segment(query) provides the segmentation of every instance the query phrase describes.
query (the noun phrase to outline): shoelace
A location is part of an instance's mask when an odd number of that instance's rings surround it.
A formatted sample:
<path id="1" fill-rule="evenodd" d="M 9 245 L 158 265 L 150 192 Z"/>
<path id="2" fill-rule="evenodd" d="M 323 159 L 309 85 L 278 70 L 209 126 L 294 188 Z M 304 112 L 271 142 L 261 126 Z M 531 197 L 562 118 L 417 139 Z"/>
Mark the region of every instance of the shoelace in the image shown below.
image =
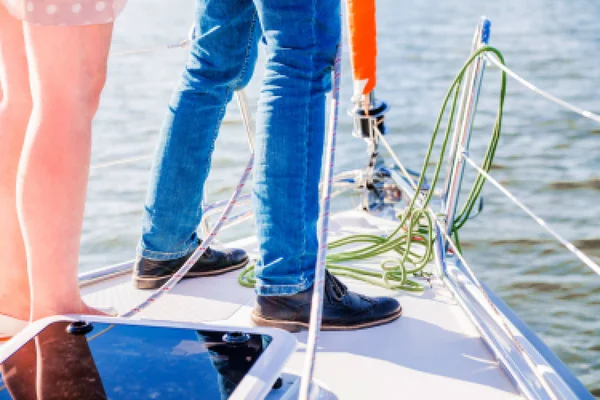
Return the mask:
<path id="1" fill-rule="evenodd" d="M 326 271 L 326 282 L 329 281 L 331 290 L 330 291 L 333 296 L 338 300 L 340 300 L 347 294 L 348 290 L 347 286 L 338 279 L 328 271 Z"/>
<path id="2" fill-rule="evenodd" d="M 207 247 L 203 255 L 203 256 L 210 257 L 213 255 L 213 250 L 209 247 Z"/>

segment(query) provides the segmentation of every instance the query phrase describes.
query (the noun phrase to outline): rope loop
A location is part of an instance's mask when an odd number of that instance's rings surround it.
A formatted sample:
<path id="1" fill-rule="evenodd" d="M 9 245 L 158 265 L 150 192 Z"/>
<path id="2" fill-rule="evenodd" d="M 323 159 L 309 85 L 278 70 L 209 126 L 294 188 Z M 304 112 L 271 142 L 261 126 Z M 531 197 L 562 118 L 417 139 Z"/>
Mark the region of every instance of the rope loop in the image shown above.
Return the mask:
<path id="1" fill-rule="evenodd" d="M 327 254 L 327 267 L 335 274 L 352 277 L 356 279 L 373 281 L 371 272 L 365 269 L 353 267 L 351 271 L 340 263 L 367 259 L 391 252 L 396 253 L 396 258 L 382 261 L 380 279 L 375 284 L 394 290 L 423 291 L 424 287 L 420 283 L 407 279 L 409 275 L 420 277 L 427 277 L 423 270 L 433 257 L 433 245 L 435 241 L 435 225 L 437 218 L 430 213 L 429 205 L 439 180 L 441 171 L 455 119 L 460 90 L 466 71 L 471 64 L 486 54 L 494 54 L 500 62 L 504 63 L 502 55 L 497 49 L 489 46 L 483 46 L 472 54 L 456 76 L 446 93 L 433 132 L 417 183 L 409 176 L 409 181 L 415 190 L 415 194 L 405 209 L 397 215 L 399 222 L 397 228 L 391 233 L 384 237 L 373 235 L 351 235 L 328 244 L 330 250 L 353 245 L 353 249 Z M 497 114 L 485 155 L 483 166 L 487 171 L 491 167 L 500 135 L 506 86 L 506 73 L 501 70 L 501 81 Z M 485 182 L 485 176 L 479 173 L 456 220 L 456 226 L 452 229 L 458 238 L 457 233 L 468 219 Z M 423 191 L 416 189 L 424 187 L 425 179 L 444 119 L 446 122 L 438 157 L 434 164 L 434 170 L 429 190 Z M 397 160 L 381 133 L 375 126 L 375 132 Z M 408 270 L 407 265 L 413 266 Z M 363 246 L 355 248 L 357 244 Z"/>

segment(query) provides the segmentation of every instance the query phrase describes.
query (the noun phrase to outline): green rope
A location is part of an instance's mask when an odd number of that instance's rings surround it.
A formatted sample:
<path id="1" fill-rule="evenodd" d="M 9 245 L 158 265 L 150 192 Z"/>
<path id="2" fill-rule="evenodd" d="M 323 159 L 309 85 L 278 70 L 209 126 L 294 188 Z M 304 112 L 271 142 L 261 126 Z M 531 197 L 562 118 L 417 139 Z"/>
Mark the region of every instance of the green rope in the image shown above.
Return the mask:
<path id="1" fill-rule="evenodd" d="M 435 125 L 416 188 L 423 187 L 430 160 L 445 116 L 447 120 L 439 156 L 435 166 L 429 190 L 417 208 L 418 190 L 408 206 L 398 217 L 400 221 L 396 229 L 386 237 L 366 234 L 352 235 L 331 242 L 328 247 L 331 250 L 359 244 L 363 247 L 328 254 L 326 266 L 330 272 L 338 276 L 344 276 L 388 289 L 420 292 L 424 290 L 421 284 L 408 278 L 414 276 L 430 276 L 422 271 L 433 257 L 434 234 L 435 230 L 433 218 L 428 208 L 438 182 L 453 124 L 463 78 L 469 66 L 480 56 L 485 53 L 494 53 L 504 66 L 504 59 L 499 50 L 489 46 L 484 46 L 472 54 L 455 78 L 447 91 Z M 501 70 L 501 83 L 499 103 L 492 133 L 483 160 L 481 168 L 487 172 L 491 168 L 500 136 L 504 102 L 506 91 L 506 74 Z M 469 218 L 485 183 L 485 177 L 479 172 L 458 215 L 451 232 L 461 253 L 458 231 Z M 383 261 L 380 265 L 381 272 L 343 265 L 342 263 L 370 259 L 390 252 L 396 253 L 395 257 Z M 242 286 L 251 287 L 255 286 L 254 265 L 249 265 L 239 276 L 238 281 Z M 450 112 L 447 111 L 450 102 Z"/>

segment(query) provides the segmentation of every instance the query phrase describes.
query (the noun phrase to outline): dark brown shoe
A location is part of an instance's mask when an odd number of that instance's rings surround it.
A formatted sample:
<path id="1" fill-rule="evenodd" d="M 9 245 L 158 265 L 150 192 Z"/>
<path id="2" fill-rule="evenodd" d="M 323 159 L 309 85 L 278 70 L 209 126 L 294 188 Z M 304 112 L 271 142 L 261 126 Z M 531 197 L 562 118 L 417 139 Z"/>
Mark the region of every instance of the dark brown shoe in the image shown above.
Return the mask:
<path id="1" fill-rule="evenodd" d="M 402 308 L 398 301 L 390 297 L 379 297 L 373 298 L 349 291 L 345 285 L 327 271 L 324 291 L 322 321 L 321 330 L 355 330 L 384 324 L 399 318 L 402 314 Z M 302 292 L 289 296 L 257 296 L 256 303 L 251 318 L 256 325 L 281 328 L 291 332 L 296 332 L 309 327 L 310 310 L 313 291 L 312 287 Z"/>
<path id="2" fill-rule="evenodd" d="M 224 251 L 213 250 L 209 247 L 183 278 L 193 278 L 218 275 L 244 267 L 248 264 L 249 259 L 245 251 L 240 249 L 231 249 Z M 134 284 L 137 289 L 155 289 L 160 287 L 170 279 L 181 266 L 191 257 L 191 253 L 178 259 L 162 261 L 149 259 L 141 257 L 137 259 L 134 268 L 134 274 L 133 278 Z"/>

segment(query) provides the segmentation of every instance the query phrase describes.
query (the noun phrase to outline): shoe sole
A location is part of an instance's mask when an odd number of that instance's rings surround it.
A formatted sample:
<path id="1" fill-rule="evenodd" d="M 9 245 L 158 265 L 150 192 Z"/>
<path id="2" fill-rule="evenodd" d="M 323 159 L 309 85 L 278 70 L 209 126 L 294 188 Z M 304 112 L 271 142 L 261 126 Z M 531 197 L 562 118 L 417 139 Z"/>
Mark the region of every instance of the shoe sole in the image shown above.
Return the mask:
<path id="1" fill-rule="evenodd" d="M 267 319 L 253 313 L 252 312 L 251 317 L 252 322 L 257 326 L 278 328 L 293 333 L 299 332 L 303 329 L 309 329 L 309 323 L 292 321 L 278 320 Z M 381 325 L 389 323 L 401 317 L 403 313 L 403 309 L 401 308 L 397 312 L 383 319 L 368 322 L 356 325 L 331 325 L 321 324 L 321 331 L 344 331 L 357 330 Z"/>
<path id="2" fill-rule="evenodd" d="M 134 276 L 133 280 L 134 282 L 134 286 L 138 289 L 144 290 L 151 289 L 157 289 L 163 286 L 173 275 L 166 275 L 168 276 L 154 277 L 142 277 Z M 187 279 L 203 277 L 215 276 L 219 275 L 245 267 L 249 263 L 249 259 L 247 259 L 241 263 L 230 266 L 222 269 L 210 271 L 192 273 L 188 272 L 182 279 Z"/>

